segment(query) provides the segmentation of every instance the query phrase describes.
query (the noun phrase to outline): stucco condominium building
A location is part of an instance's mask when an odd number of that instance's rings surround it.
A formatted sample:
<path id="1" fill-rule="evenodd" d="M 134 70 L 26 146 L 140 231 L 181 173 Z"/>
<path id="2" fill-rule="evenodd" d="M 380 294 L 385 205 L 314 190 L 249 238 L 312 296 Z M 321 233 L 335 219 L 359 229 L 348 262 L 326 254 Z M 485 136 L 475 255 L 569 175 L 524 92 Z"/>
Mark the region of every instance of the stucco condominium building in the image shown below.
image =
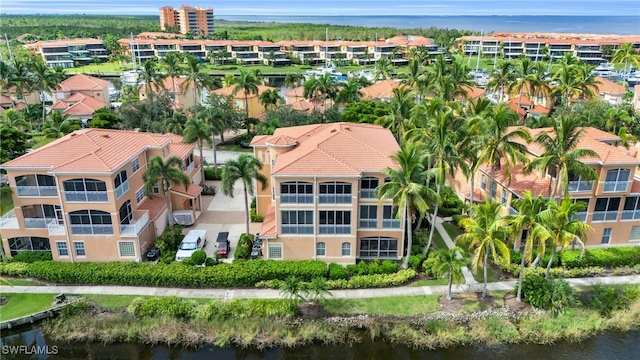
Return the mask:
<path id="1" fill-rule="evenodd" d="M 170 6 L 161 7 L 159 12 L 160 18 L 160 26 L 163 31 L 170 27 L 178 26 L 182 34 L 187 34 L 190 30 L 197 34 L 200 33 L 205 36 L 214 33 L 214 12 L 213 8 L 205 8 L 182 5 L 176 10 Z"/>
<path id="2" fill-rule="evenodd" d="M 45 41 L 40 41 L 25 45 L 28 49 L 42 57 L 47 65 L 54 67 L 73 68 L 75 64 L 82 65 L 86 65 L 92 63 L 96 60 L 103 62 L 108 59 L 108 53 L 101 39 L 89 38 L 80 38 L 76 39 L 69 39 Z"/>
<path id="3" fill-rule="evenodd" d="M 255 156 L 263 162 L 261 172 L 269 181 L 264 191 L 259 185 L 257 191 L 257 212 L 265 217 L 259 236 L 263 239 L 263 253 L 267 259 L 314 259 L 351 265 L 358 259 L 401 259 L 404 251 L 404 222 L 398 217 L 390 199 L 378 200 L 375 195 L 375 189 L 386 180 L 383 169 L 399 167 L 389 156 L 400 150 L 390 130 L 374 125 L 346 123 L 333 123 L 302 126 L 277 129 L 272 136 L 255 136 L 251 143 Z"/>
<path id="4" fill-rule="evenodd" d="M 156 155 L 166 159 L 172 155 L 182 159 L 184 172 L 196 183 L 200 183 L 199 160 L 193 157 L 193 144 L 185 144 L 180 136 L 117 130 L 85 129 L 74 132 L 43 147 L 3 164 L 13 195 L 14 209 L 0 218 L 0 228 L 5 254 L 14 255 L 21 251 L 50 251 L 55 261 L 140 261 L 167 224 L 167 207 L 160 182 L 153 189 L 153 198 L 145 196 L 143 176 L 150 158 Z M 169 196 L 174 210 L 190 210 L 194 212 L 201 210 L 201 187 L 192 183 L 186 190 L 183 185 L 170 187 Z"/>
<path id="5" fill-rule="evenodd" d="M 571 173 L 568 185 L 568 194 L 574 202 L 579 202 L 585 204 L 585 210 L 577 215 L 578 219 L 584 221 L 592 227 L 593 231 L 588 232 L 583 240 L 587 246 L 640 245 L 640 178 L 634 177 L 635 170 L 640 164 L 640 160 L 636 157 L 637 149 L 627 149 L 621 146 L 621 137 L 590 127 L 586 127 L 576 148 L 590 149 L 597 153 L 598 158 L 585 158 L 580 160 L 594 169 L 596 176 L 594 180 L 583 179 Z M 512 206 L 512 200 L 521 197 L 526 190 L 530 190 L 534 196 L 550 197 L 551 185 L 556 174 L 546 171 L 536 171 L 526 174 L 521 163 L 511 169 L 510 179 L 506 176 L 504 168 L 495 171 L 493 182 L 491 178 L 491 168 L 486 164 L 481 166 L 474 180 L 474 201 L 478 202 L 490 198 L 503 204 L 505 213 L 518 213 Z M 470 199 L 470 182 L 459 172 L 450 185 L 465 198 Z M 527 151 L 526 156 L 531 160 L 544 154 L 544 149 L 536 143 L 525 144 Z M 552 128 L 526 129 L 531 133 L 532 138 L 542 132 L 547 132 L 554 137 Z M 565 190 L 561 187 L 556 196 L 559 200 Z"/>

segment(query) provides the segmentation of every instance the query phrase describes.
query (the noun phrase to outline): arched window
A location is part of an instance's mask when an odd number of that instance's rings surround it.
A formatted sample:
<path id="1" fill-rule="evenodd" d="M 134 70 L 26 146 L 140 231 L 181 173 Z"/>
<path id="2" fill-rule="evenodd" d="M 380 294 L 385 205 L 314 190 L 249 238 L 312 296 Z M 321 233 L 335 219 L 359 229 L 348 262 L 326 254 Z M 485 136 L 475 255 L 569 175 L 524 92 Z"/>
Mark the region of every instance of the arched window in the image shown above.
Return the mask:
<path id="1" fill-rule="evenodd" d="M 114 233 L 113 230 L 111 214 L 103 211 L 95 210 L 82 210 L 69 213 L 69 218 L 71 226 L 71 230 L 72 234 L 89 235 L 110 235 Z"/>
<path id="2" fill-rule="evenodd" d="M 53 176 L 46 175 L 23 175 L 15 177 L 17 194 L 18 196 L 31 197 L 56 196 L 58 195 L 56 182 Z"/>
<path id="3" fill-rule="evenodd" d="M 350 204 L 352 200 L 352 184 L 343 182 L 324 182 L 319 184 L 319 203 L 324 204 Z"/>
<path id="4" fill-rule="evenodd" d="M 107 193 L 106 184 L 104 181 L 82 178 L 73 179 L 64 181 L 63 185 L 66 201 L 73 202 L 104 202 L 108 201 L 108 197 Z"/>
<path id="5" fill-rule="evenodd" d="M 122 170 L 115 178 L 114 180 L 114 184 L 116 196 L 116 199 L 118 199 L 128 191 L 129 189 L 128 179 L 126 170 Z"/>
<path id="6" fill-rule="evenodd" d="M 361 179 L 360 184 L 360 194 L 361 198 L 375 198 L 375 189 L 378 187 L 379 183 L 379 179 L 374 177 L 365 177 Z"/>
<path id="7" fill-rule="evenodd" d="M 128 200 L 120 207 L 119 212 L 120 224 L 129 224 L 133 219 L 133 214 L 130 200 Z"/>
<path id="8" fill-rule="evenodd" d="M 318 242 L 316 245 L 316 255 L 319 256 L 325 256 L 326 254 L 326 246 L 324 242 Z"/>
<path id="9" fill-rule="evenodd" d="M 345 243 L 342 243 L 342 256 L 351 256 L 351 243 L 347 242 L 343 242 Z"/>

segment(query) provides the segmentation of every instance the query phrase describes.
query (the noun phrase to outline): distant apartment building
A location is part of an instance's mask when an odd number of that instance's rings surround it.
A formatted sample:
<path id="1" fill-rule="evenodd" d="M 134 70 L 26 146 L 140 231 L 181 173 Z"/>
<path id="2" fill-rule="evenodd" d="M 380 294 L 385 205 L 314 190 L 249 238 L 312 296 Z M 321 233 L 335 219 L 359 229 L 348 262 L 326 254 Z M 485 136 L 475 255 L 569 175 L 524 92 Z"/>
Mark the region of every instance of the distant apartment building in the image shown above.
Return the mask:
<path id="1" fill-rule="evenodd" d="M 86 65 L 96 61 L 101 62 L 108 60 L 108 53 L 101 39 L 86 38 L 82 39 L 72 39 L 45 41 L 39 41 L 35 43 L 27 44 L 26 47 L 36 54 L 40 55 L 45 62 L 50 66 L 55 67 L 71 68 L 77 65 Z"/>
<path id="2" fill-rule="evenodd" d="M 172 27 L 179 27 L 180 33 L 185 34 L 192 32 L 196 34 L 208 35 L 214 33 L 214 12 L 213 8 L 208 8 L 194 7 L 186 5 L 182 5 L 176 10 L 170 6 L 165 6 L 161 8 L 159 13 L 160 17 L 160 25 L 162 30 L 164 31 Z"/>
<path id="3" fill-rule="evenodd" d="M 573 201 L 584 204 L 584 210 L 576 215 L 576 219 L 584 221 L 593 228 L 582 241 L 588 246 L 640 245 L 640 178 L 634 176 L 640 161 L 636 156 L 637 149 L 627 149 L 621 145 L 620 137 L 588 126 L 579 140 L 577 147 L 592 150 L 597 153 L 598 158 L 586 158 L 579 160 L 589 166 L 595 171 L 596 179 L 585 179 L 571 173 L 569 175 L 568 190 L 561 186 L 555 197 L 559 199 L 566 190 Z M 508 175 L 504 167 L 493 172 L 488 164 L 482 164 L 474 179 L 474 195 L 470 194 L 470 181 L 463 173 L 458 173 L 449 183 L 463 199 L 479 202 L 489 199 L 500 202 L 503 206 L 504 214 L 517 214 L 517 210 L 513 207 L 513 200 L 520 198 L 525 191 L 530 190 L 533 195 L 548 198 L 551 194 L 551 188 L 557 175 L 551 171 L 534 171 L 530 173 L 525 172 L 523 164 L 515 164 Z M 526 148 L 526 155 L 530 160 L 540 156 L 545 151 L 539 144 L 520 141 Z M 542 132 L 546 132 L 554 137 L 552 128 L 529 129 L 525 127 L 533 137 Z"/>
<path id="4" fill-rule="evenodd" d="M 301 126 L 277 129 L 273 135 L 255 136 L 251 143 L 255 156 L 263 162 L 261 173 L 269 180 L 265 189 L 257 187 L 257 212 L 265 217 L 259 236 L 263 240 L 263 253 L 267 259 L 313 259 L 344 264 L 353 264 L 359 259 L 383 259 L 400 260 L 405 250 L 403 217 L 397 215 L 397 210 L 390 199 L 379 200 L 375 194 L 375 189 L 387 180 L 383 172 L 387 167 L 398 168 L 397 164 L 391 159 L 391 155 L 400 149 L 391 132 L 379 126 L 364 124 L 334 123 Z"/>
<path id="5" fill-rule="evenodd" d="M 6 172 L 13 195 L 14 209 L 0 217 L 0 232 L 5 253 L 12 256 L 22 251 L 36 251 L 51 252 L 54 260 L 65 261 L 140 261 L 167 224 L 168 210 L 160 182 L 154 186 L 152 199 L 145 195 L 143 176 L 150 158 L 157 155 L 164 159 L 175 156 L 182 160 L 182 169 L 194 182 L 187 187 L 174 185 L 168 190 L 173 210 L 191 211 L 195 218 L 201 211 L 201 197 L 199 159 L 193 156 L 194 144 L 185 144 L 180 136 L 117 130 L 85 129 L 76 131 L 0 166 Z"/>

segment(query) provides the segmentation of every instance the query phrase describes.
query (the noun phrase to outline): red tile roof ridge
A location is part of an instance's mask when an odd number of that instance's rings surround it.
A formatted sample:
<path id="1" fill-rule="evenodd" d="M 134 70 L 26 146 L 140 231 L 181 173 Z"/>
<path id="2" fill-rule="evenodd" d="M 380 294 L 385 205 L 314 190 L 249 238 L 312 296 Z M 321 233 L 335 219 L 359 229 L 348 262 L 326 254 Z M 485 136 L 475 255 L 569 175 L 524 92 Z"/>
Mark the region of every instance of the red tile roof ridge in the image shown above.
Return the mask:
<path id="1" fill-rule="evenodd" d="M 385 156 L 389 156 L 390 155 L 384 153 L 378 149 L 370 145 L 355 137 L 349 133 L 342 130 L 343 126 L 345 130 L 349 130 L 348 129 L 352 124 L 353 123 L 348 123 L 340 122 L 342 123 L 338 123 L 341 128 L 339 132 L 347 136 L 353 140 L 381 155 Z M 372 126 L 367 126 L 371 124 L 354 124 L 356 125 L 363 128 L 368 128 L 379 129 L 383 127 L 381 127 L 376 125 Z"/>
<path id="2" fill-rule="evenodd" d="M 52 170 L 55 169 L 63 167 L 69 164 L 89 156 L 93 156 L 96 159 L 103 165 L 107 168 L 109 168 L 94 152 L 98 150 L 91 151 L 93 152 L 83 154 L 75 158 L 69 160 L 60 164 L 56 165 L 52 167 Z"/>

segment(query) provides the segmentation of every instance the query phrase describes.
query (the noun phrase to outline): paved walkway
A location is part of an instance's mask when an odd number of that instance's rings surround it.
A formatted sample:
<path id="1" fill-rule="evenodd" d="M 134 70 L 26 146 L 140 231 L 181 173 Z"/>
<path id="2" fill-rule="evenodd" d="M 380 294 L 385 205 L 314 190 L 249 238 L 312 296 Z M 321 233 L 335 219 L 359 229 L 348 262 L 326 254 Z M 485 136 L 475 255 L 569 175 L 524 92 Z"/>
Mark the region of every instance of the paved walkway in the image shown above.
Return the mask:
<path id="1" fill-rule="evenodd" d="M 440 234 L 442 238 L 446 244 L 451 250 L 455 245 L 453 241 L 446 230 L 443 226 L 444 219 L 440 217 L 436 217 L 435 225 L 436 223 L 436 229 Z M 468 285 L 474 285 L 478 283 L 474 278 L 467 266 L 462 266 L 462 272 L 465 279 L 465 283 Z M 462 254 L 458 253 L 457 257 L 462 259 Z"/>
<path id="2" fill-rule="evenodd" d="M 279 291 L 270 289 L 195 289 L 119 286 L 0 286 L 0 293 L 56 293 L 75 294 L 126 295 L 151 296 L 175 296 L 189 298 L 234 299 L 249 298 L 281 298 Z M 413 287 L 409 286 L 390 288 L 370 289 L 332 290 L 333 297 L 338 299 L 353 298 L 367 298 L 401 296 L 410 296 L 434 294 L 443 294 L 447 292 L 447 286 L 421 286 Z M 566 279 L 573 286 L 589 286 L 599 284 L 609 285 L 640 284 L 640 275 Z M 514 289 L 516 282 L 511 281 L 488 283 L 488 290 L 504 290 L 509 291 Z M 470 285 L 466 284 L 459 286 L 454 286 L 453 292 L 457 293 L 468 292 L 480 292 L 483 284 L 476 284 Z"/>

